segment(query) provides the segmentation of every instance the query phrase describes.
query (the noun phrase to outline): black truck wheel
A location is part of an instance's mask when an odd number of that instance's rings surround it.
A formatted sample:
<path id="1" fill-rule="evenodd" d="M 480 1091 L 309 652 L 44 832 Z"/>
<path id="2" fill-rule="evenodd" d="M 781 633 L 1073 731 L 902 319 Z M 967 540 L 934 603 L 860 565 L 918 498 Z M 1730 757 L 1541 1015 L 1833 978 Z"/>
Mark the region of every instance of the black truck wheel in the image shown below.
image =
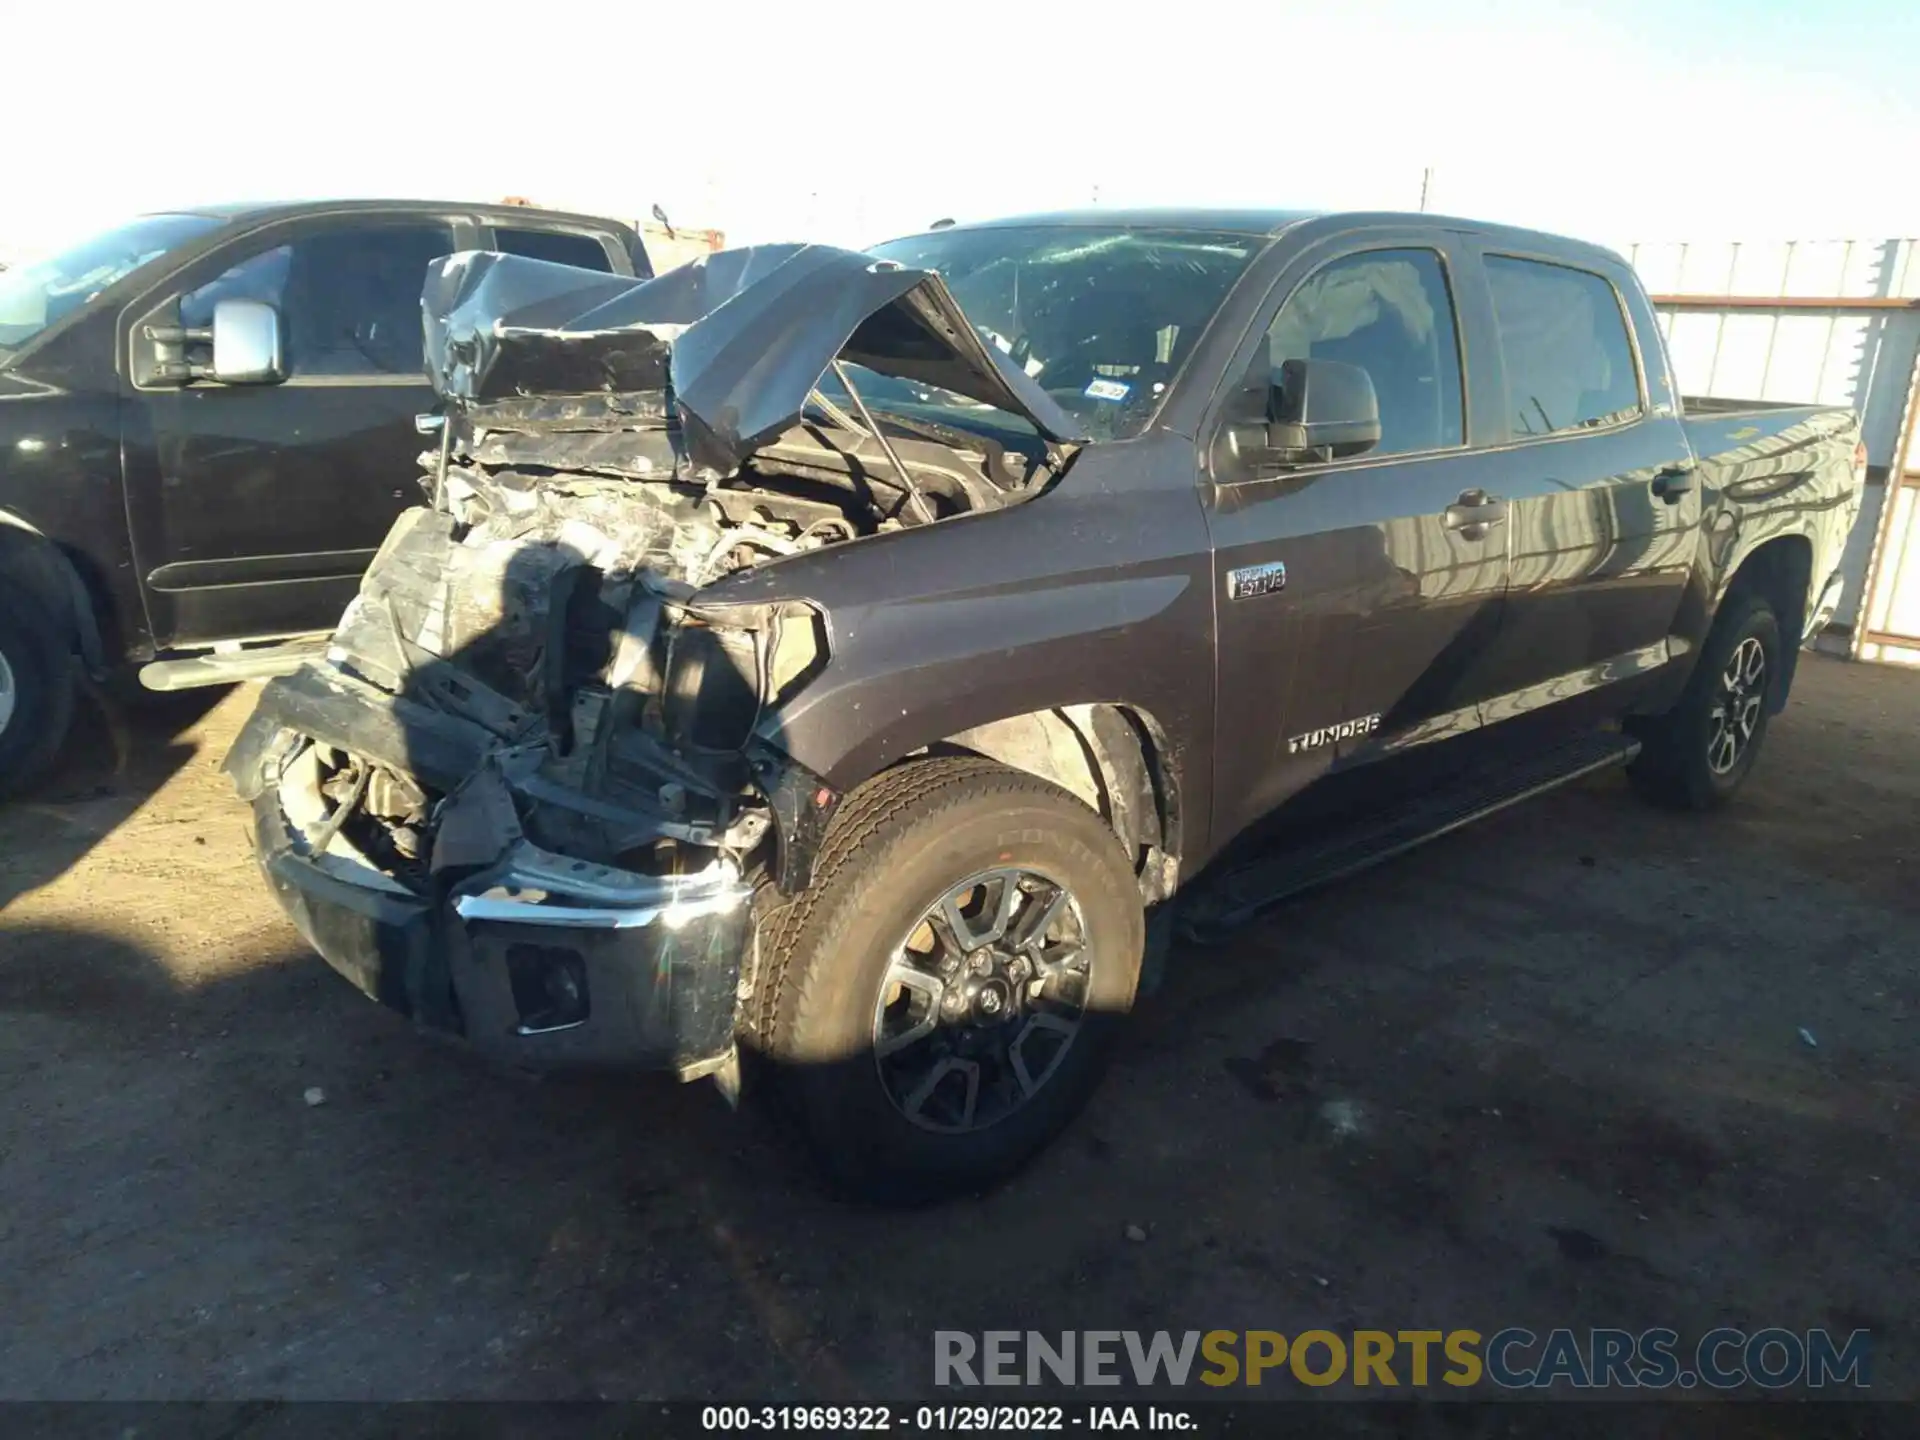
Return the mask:
<path id="1" fill-rule="evenodd" d="M 1677 808 L 1708 811 L 1727 803 L 1751 770 L 1763 742 L 1776 689 L 1783 679 L 1781 630 L 1770 603 L 1757 592 L 1730 595 L 1710 631 L 1697 664 L 1679 701 L 1665 714 L 1631 722 L 1630 729 L 1644 744 L 1629 772 L 1637 788 L 1651 800 Z"/>
<path id="2" fill-rule="evenodd" d="M 1144 943 L 1143 908 L 1135 877 L 1117 837 L 1086 805 L 1042 779 L 971 757 L 942 757 L 887 772 L 848 796 L 827 835 L 808 891 L 768 920 L 753 1031 L 827 1173 L 841 1188 L 866 1198 L 908 1203 L 986 1187 L 1019 1167 L 1069 1123 L 1095 1088 L 1119 1024 L 1134 1000 Z"/>
<path id="3" fill-rule="evenodd" d="M 16 794 L 41 778 L 66 737 L 74 705 L 74 661 L 68 638 L 31 591 L 0 576 L 0 798 Z"/>

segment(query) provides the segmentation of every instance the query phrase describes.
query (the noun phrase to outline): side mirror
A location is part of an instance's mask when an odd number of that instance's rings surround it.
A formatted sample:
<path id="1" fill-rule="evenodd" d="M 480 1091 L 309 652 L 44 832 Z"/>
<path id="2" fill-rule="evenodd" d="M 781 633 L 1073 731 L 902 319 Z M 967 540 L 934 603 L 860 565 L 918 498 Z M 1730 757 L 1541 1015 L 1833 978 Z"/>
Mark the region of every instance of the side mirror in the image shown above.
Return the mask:
<path id="1" fill-rule="evenodd" d="M 278 383 L 286 378 L 278 312 L 269 304 L 254 300 L 234 298 L 217 301 L 213 314 L 211 378 L 222 384 L 239 385 Z"/>
<path id="2" fill-rule="evenodd" d="M 1280 463 L 1300 463 L 1358 455 L 1372 449 L 1382 439 L 1377 398 L 1369 373 L 1361 367 L 1336 361 L 1288 359 L 1274 372 L 1269 393 L 1267 445 Z"/>

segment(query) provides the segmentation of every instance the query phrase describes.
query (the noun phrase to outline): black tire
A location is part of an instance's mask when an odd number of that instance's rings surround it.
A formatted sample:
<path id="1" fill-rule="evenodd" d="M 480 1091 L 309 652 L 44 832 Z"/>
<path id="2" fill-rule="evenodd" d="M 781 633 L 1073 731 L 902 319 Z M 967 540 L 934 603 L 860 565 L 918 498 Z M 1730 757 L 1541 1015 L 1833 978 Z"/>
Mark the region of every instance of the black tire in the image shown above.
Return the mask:
<path id="1" fill-rule="evenodd" d="M 1760 594 L 1748 591 L 1731 594 L 1715 621 L 1681 698 L 1665 714 L 1630 721 L 1629 729 L 1644 745 L 1629 772 L 1637 789 L 1649 799 L 1672 808 L 1706 812 L 1728 803 L 1750 772 L 1760 752 L 1784 670 L 1780 625 L 1770 603 Z M 1764 672 L 1738 689 L 1729 684 L 1729 672 L 1740 655 L 1744 671 L 1756 647 L 1764 662 Z M 1727 722 L 1744 707 L 1752 714 L 1750 734 Z M 1737 751 L 1728 764 L 1726 747 L 1730 737 L 1738 737 Z"/>
<path id="2" fill-rule="evenodd" d="M 1118 839 L 1089 807 L 1042 779 L 973 757 L 941 757 L 886 772 L 847 796 L 823 843 L 811 886 L 791 905 L 769 917 L 763 935 L 765 969 L 754 998 L 750 1040 L 798 1118 L 829 1180 L 847 1194 L 888 1203 L 915 1203 L 984 1189 L 1020 1167 L 1071 1122 L 1096 1086 L 1139 981 L 1145 926 L 1138 884 Z M 901 1023 L 878 1014 L 883 993 L 908 998 L 894 978 L 911 936 L 935 934 L 925 919 L 946 895 L 979 875 L 1019 877 L 985 880 L 980 895 L 1020 892 L 1000 914 L 1010 942 L 1022 931 L 1018 916 L 1052 909 L 1053 894 L 1067 895 L 1070 925 L 1087 959 L 1070 989 L 1082 999 L 1076 1027 L 1036 1082 L 1026 1060 L 1013 1072 L 995 1049 L 1018 1029 L 1017 1050 L 1033 1025 L 998 1006 L 1041 1008 L 1051 980 L 1013 980 L 992 1015 L 979 1014 L 997 969 L 984 982 L 963 966 L 939 991 L 984 1025 L 941 1024 L 882 1063 L 880 1027 Z M 961 1109 L 974 1128 L 932 1129 L 918 1085 L 903 1103 L 899 1067 L 914 1065 L 925 1045 L 929 1069 L 973 1065 L 972 1077 L 947 1090 L 941 1106 Z M 983 915 L 966 920 L 984 931 L 993 921 Z M 1017 1075 L 1019 1092 L 999 1082 Z"/>
<path id="3" fill-rule="evenodd" d="M 74 708 L 76 671 L 70 637 L 31 590 L 0 576 L 0 708 L 7 713 L 0 727 L 0 799 L 19 793 L 41 780 L 66 738 Z"/>

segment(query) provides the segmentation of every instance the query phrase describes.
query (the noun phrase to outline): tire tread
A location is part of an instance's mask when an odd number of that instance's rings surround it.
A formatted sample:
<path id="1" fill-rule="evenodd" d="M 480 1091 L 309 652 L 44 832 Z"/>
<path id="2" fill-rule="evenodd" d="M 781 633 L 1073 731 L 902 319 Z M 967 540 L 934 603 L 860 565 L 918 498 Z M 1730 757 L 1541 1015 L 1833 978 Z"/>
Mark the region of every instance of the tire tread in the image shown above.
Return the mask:
<path id="1" fill-rule="evenodd" d="M 1730 638 L 1745 634 L 1756 616 L 1765 615 L 1773 620 L 1777 637 L 1781 635 L 1777 614 L 1764 593 L 1743 587 L 1728 594 L 1701 648 L 1699 658 L 1678 701 L 1666 712 L 1630 723 L 1630 730 L 1642 743 L 1642 751 L 1628 771 L 1636 791 L 1653 803 L 1677 810 L 1707 811 L 1723 805 L 1736 792 L 1755 763 L 1765 731 L 1754 741 L 1754 751 L 1733 787 L 1718 790 L 1705 775 L 1701 758 L 1693 753 L 1692 721 L 1727 662 Z M 1779 683 L 1777 650 L 1771 684 Z"/>
<path id="2" fill-rule="evenodd" d="M 1006 790 L 1061 796 L 1067 793 L 1050 782 L 977 756 L 944 756 L 913 762 L 881 773 L 850 792 L 830 826 L 814 866 L 810 884 L 793 901 L 768 915 L 763 940 L 762 972 L 758 975 L 745 1026 L 750 1037 L 777 1054 L 785 1050 L 785 1021 L 790 1017 L 789 989 L 796 984 L 791 963 L 823 902 L 837 893 L 838 876 L 890 841 L 889 825 L 911 809 L 919 820 L 939 812 L 938 797 L 947 792 L 955 805 L 971 795 L 970 784 L 981 777 L 1004 777 Z"/>

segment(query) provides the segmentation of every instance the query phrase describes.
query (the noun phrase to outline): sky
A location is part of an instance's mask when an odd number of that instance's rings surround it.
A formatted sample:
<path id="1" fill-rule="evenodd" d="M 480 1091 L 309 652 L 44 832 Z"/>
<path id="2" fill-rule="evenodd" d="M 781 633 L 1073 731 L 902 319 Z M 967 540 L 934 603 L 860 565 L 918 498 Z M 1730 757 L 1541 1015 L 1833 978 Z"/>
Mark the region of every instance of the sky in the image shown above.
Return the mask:
<path id="1" fill-rule="evenodd" d="M 487 200 L 513 196 L 635 220 L 659 203 L 678 225 L 723 228 L 731 244 L 802 238 L 860 245 L 956 219 L 1080 205 L 1213 204 L 1308 208 L 1418 208 L 1429 168 L 1428 209 L 1582 235 L 1603 242 L 1874 238 L 1920 234 L 1920 5 L 1911 0 L 1530 0 L 1354 0 L 1306 5 L 1280 0 L 956 0 L 808 6 L 724 0 L 639 4 L 581 0 L 261 4 L 261 0 L 197 0 L 190 6 L 0 0 L 0 69 L 11 130 L 0 198 L 0 254 L 16 259 L 138 212 L 217 201 L 358 195 Z"/>

